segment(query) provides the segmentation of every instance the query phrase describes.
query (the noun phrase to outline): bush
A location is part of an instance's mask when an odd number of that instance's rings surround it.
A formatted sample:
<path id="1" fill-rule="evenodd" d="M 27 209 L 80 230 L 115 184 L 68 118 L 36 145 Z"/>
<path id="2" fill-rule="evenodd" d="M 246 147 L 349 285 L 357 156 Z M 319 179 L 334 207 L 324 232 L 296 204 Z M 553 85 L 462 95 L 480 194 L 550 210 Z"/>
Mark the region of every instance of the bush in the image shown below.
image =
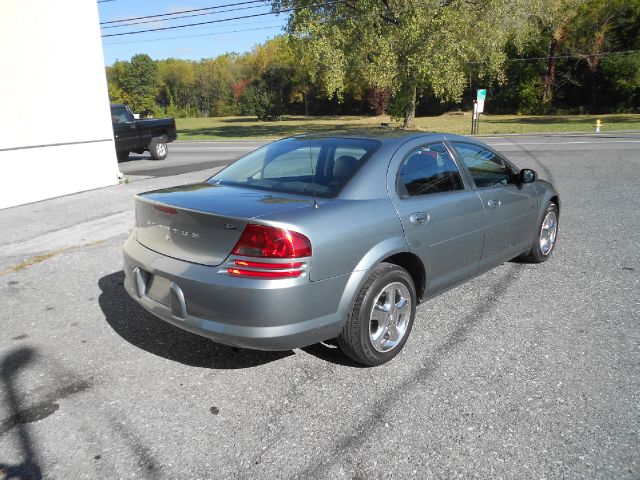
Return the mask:
<path id="1" fill-rule="evenodd" d="M 543 96 L 543 83 L 541 79 L 537 78 L 530 78 L 521 84 L 518 90 L 518 114 L 539 114 L 546 113 L 544 107 L 542 100 Z"/>

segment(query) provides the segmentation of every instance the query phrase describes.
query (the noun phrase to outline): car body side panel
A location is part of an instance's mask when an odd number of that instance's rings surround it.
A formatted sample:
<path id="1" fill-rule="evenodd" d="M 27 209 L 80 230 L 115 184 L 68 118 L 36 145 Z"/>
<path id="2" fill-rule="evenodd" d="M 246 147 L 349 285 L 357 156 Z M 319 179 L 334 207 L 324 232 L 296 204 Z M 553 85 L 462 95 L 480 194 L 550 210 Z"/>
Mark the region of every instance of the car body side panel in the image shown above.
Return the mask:
<path id="1" fill-rule="evenodd" d="M 516 185 L 511 183 L 510 185 L 479 189 L 478 194 L 482 200 L 487 222 L 481 268 L 486 265 L 491 265 L 512 259 L 531 246 L 538 210 L 538 201 L 536 189 L 530 184 Z M 492 206 L 495 202 L 499 202 L 499 206 Z"/>
<path id="2" fill-rule="evenodd" d="M 339 200 L 325 201 L 317 208 L 294 209 L 263 216 L 253 222 L 289 229 L 301 233 L 310 239 L 312 246 L 312 257 L 310 275 L 312 282 L 353 272 L 359 268 L 368 270 L 371 266 L 361 260 L 368 258 L 372 251 L 378 252 L 381 245 L 388 245 L 391 252 L 386 256 L 396 253 L 396 245 L 403 245 L 407 249 L 401 223 L 393 206 L 386 196 L 382 199 L 362 200 Z M 385 255 L 384 251 L 378 255 Z"/>
<path id="3" fill-rule="evenodd" d="M 413 150 L 433 142 L 426 142 L 422 139 L 414 139 L 397 150 L 390 164 L 387 175 L 387 184 L 388 194 L 400 216 L 405 235 L 411 251 L 419 256 L 426 269 L 426 295 L 429 296 L 475 274 L 482 251 L 485 223 L 482 205 L 476 193 L 468 187 L 464 190 L 413 196 L 401 198 L 398 194 L 396 185 L 397 173 L 403 161 Z M 428 215 L 428 220 L 424 224 L 415 225 L 410 218 L 414 213 L 422 213 Z"/>
<path id="4" fill-rule="evenodd" d="M 527 250 L 531 245 L 539 207 L 539 194 L 532 184 L 513 183 L 506 185 L 498 185 L 493 187 L 477 188 L 470 172 L 460 157 L 459 153 L 455 147 L 456 142 L 473 145 L 492 152 L 506 164 L 512 171 L 515 176 L 520 169 L 502 155 L 487 145 L 469 138 L 447 135 L 447 143 L 459 166 L 463 170 L 467 180 L 474 188 L 481 200 L 485 214 L 486 227 L 483 252 L 478 271 L 484 271 L 496 265 L 512 259 Z"/>
<path id="5" fill-rule="evenodd" d="M 552 184 L 546 181 L 542 180 L 537 180 L 532 184 L 536 190 L 538 194 L 538 222 L 541 221 L 547 205 L 553 197 L 557 197 L 560 202 L 560 197 L 557 191 Z"/>

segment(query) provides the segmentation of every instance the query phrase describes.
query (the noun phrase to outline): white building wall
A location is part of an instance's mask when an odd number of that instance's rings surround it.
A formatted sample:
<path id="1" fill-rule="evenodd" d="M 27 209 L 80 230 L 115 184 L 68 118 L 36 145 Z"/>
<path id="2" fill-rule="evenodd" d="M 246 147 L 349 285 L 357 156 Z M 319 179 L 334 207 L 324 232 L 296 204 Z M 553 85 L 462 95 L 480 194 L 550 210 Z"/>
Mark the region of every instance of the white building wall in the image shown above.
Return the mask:
<path id="1" fill-rule="evenodd" d="M 118 168 L 115 153 L 99 26 L 98 8 L 95 0 L 1 0 L 0 5 L 0 209 L 12 206 L 117 183 Z"/>

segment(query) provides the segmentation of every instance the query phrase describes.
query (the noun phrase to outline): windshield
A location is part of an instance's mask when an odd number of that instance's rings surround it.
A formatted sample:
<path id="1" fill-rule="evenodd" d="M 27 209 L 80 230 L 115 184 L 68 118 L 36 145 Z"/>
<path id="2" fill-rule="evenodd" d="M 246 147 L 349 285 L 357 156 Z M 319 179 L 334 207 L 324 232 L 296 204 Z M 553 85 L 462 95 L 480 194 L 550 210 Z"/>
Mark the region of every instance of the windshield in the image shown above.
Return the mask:
<path id="1" fill-rule="evenodd" d="M 381 145 L 379 141 L 363 139 L 333 138 L 310 139 L 304 138 L 289 138 L 269 144 L 247 155 L 209 179 L 209 183 L 218 183 L 281 192 L 293 193 L 305 195 L 316 195 L 330 198 L 336 196 L 360 167 Z"/>

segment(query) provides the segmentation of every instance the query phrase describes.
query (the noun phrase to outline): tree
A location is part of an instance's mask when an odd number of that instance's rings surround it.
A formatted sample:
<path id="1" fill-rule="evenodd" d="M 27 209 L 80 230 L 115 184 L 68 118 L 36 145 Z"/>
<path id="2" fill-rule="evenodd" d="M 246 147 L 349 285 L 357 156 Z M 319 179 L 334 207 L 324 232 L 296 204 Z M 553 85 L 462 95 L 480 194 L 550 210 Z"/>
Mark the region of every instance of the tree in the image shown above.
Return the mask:
<path id="1" fill-rule="evenodd" d="M 196 75 L 194 62 L 174 58 L 158 61 L 158 76 L 161 98 L 161 105 L 165 107 L 170 107 L 168 111 L 171 115 L 182 116 L 181 113 L 189 113 L 193 104 L 197 103 L 195 92 L 196 86 Z"/>
<path id="2" fill-rule="evenodd" d="M 507 0 L 489 0 L 482 2 L 467 0 L 359 0 L 319 4 L 314 0 L 271 0 L 275 11 L 291 8 L 298 8 L 290 16 L 288 30 L 299 51 L 311 58 L 311 79 L 322 86 L 326 96 L 343 95 L 349 84 L 360 83 L 363 90 L 370 88 L 390 91 L 393 97 L 391 114 L 404 119 L 406 129 L 413 124 L 417 95 L 428 89 L 440 101 L 459 101 L 467 83 L 468 62 L 478 61 L 475 72 L 488 78 L 495 78 L 501 75 L 508 29 L 515 14 L 512 7 L 521 3 Z"/>
<path id="3" fill-rule="evenodd" d="M 118 68 L 113 70 L 115 85 L 123 91 L 128 104 L 134 112 L 139 112 L 143 114 L 148 114 L 154 111 L 155 107 L 155 100 L 158 83 L 158 67 L 154 61 L 147 55 L 142 53 L 131 57 L 131 62 L 119 62 Z"/>
<path id="4" fill-rule="evenodd" d="M 589 0 L 557 0 L 553 1 L 543 0 L 531 0 L 531 14 L 540 28 L 541 34 L 549 39 L 546 54 L 546 67 L 543 79 L 543 89 L 542 100 L 543 110 L 549 110 L 553 99 L 556 79 L 557 58 L 566 47 L 574 22 L 580 16 L 582 8 L 593 2 Z M 594 0 L 599 3 L 602 0 Z"/>
<path id="5" fill-rule="evenodd" d="M 130 62 L 122 61 L 115 62 L 113 66 L 109 69 L 108 78 L 111 85 L 110 90 L 110 95 L 119 95 L 122 102 L 128 104 L 133 111 L 145 114 L 153 112 L 156 106 L 155 99 L 157 91 L 158 77 L 158 68 L 156 63 L 146 54 L 137 54 L 132 57 Z"/>
<path id="6" fill-rule="evenodd" d="M 588 67 L 591 96 L 591 109 L 597 109 L 597 92 L 604 79 L 600 78 L 599 68 L 602 60 L 602 54 L 607 51 L 614 51 L 628 40 L 621 37 L 627 24 L 631 21 L 635 28 L 637 41 L 637 24 L 640 19 L 640 0 L 589 0 L 578 8 L 568 35 L 567 46 L 570 53 L 584 61 Z M 623 71 L 628 64 L 623 61 L 618 62 Z M 615 73 L 610 71 L 610 76 L 615 76 Z M 629 79 L 638 76 L 632 74 Z M 629 73 L 634 72 L 631 68 Z"/>
<path id="7" fill-rule="evenodd" d="M 284 112 L 292 91 L 292 87 L 291 70 L 285 67 L 274 67 L 268 69 L 257 79 L 252 82 L 245 90 L 243 94 L 247 100 L 253 106 L 254 114 L 261 120 L 276 120 L 280 119 Z"/>

